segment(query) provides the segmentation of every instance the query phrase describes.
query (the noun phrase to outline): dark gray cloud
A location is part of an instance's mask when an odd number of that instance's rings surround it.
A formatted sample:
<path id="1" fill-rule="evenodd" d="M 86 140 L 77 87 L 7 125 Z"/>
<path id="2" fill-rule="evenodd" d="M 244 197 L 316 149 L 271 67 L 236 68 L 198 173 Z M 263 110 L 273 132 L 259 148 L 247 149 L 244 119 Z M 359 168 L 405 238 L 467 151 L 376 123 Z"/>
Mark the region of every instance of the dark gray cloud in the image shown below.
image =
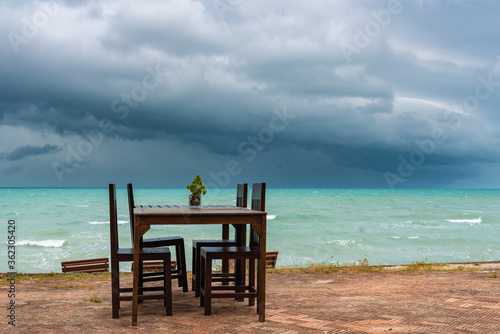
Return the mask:
<path id="1" fill-rule="evenodd" d="M 54 145 L 45 144 L 44 146 L 33 146 L 29 145 L 18 147 L 13 150 L 12 151 L 0 154 L 0 160 L 13 161 L 17 161 L 27 157 L 46 154 L 50 154 L 58 152 L 60 148 Z"/>
<path id="2" fill-rule="evenodd" d="M 230 161 L 237 161 L 242 171 L 231 176 L 230 183 L 263 179 L 275 186 L 388 187 L 387 174 L 393 177 L 395 187 L 499 186 L 485 180 L 499 162 L 498 144 L 499 140 L 500 71 L 497 21 L 500 5 L 493 1 L 391 1 L 383 2 L 359 1 L 243 1 L 148 0 L 144 1 L 4 1 L 0 6 L 0 30 L 5 37 L 0 52 L 0 172 L 11 186 L 77 186 L 136 181 L 146 186 L 158 186 L 158 178 L 165 179 L 165 186 L 181 186 L 198 172 L 216 184 Z"/>

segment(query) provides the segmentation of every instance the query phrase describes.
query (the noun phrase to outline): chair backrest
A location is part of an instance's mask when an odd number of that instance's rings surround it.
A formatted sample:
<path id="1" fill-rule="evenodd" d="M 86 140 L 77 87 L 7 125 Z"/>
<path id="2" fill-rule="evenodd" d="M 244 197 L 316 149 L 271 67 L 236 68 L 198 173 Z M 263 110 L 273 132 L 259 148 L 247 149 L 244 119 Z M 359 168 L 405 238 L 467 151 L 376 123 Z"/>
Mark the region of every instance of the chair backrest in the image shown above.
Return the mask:
<path id="1" fill-rule="evenodd" d="M 118 233 L 117 206 L 116 201 L 116 188 L 115 184 L 109 184 L 109 197 L 110 219 L 110 234 L 111 256 L 111 262 L 114 263 L 114 261 L 117 257 L 118 250 L 119 248 Z"/>
<path id="2" fill-rule="evenodd" d="M 246 183 L 242 184 L 238 184 L 237 187 L 237 191 L 236 206 L 241 207 L 247 207 L 248 184 Z"/>
<path id="3" fill-rule="evenodd" d="M 266 183 L 254 183 L 252 186 L 252 197 L 251 208 L 254 210 L 265 211 L 265 201 L 266 187 Z"/>
<path id="4" fill-rule="evenodd" d="M 252 186 L 252 190 L 251 209 L 261 211 L 265 211 L 265 201 L 266 187 L 266 183 L 254 183 Z M 256 246 L 260 243 L 260 239 L 257 232 L 251 226 L 250 231 L 250 246 Z"/>
<path id="5" fill-rule="evenodd" d="M 134 236 L 135 222 L 133 212 L 135 206 L 134 201 L 133 188 L 131 183 L 130 183 L 128 184 L 127 184 L 128 204 L 129 210 L 130 230 L 132 243 L 133 245 L 134 240 Z"/>
<path id="6" fill-rule="evenodd" d="M 239 184 L 237 185 L 237 189 L 236 206 L 241 207 L 247 207 L 248 187 L 248 183 L 243 183 L 245 184 Z M 229 225 L 225 224 L 223 225 L 222 226 L 222 239 L 229 239 Z"/>

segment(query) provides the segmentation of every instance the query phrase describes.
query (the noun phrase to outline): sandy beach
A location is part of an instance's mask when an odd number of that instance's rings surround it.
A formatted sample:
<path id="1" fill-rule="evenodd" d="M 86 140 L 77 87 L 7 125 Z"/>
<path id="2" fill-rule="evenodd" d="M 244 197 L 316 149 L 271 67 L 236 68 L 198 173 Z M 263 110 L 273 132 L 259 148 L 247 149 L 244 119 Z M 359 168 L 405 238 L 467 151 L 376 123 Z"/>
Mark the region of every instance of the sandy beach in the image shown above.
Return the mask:
<path id="1" fill-rule="evenodd" d="M 16 292 L 15 329 L 8 324 L 7 311 L 3 306 L 4 315 L 0 324 L 0 332 L 35 333 L 50 333 L 95 332 L 118 333 L 135 331 L 145 333 L 404 333 L 412 332 L 425 333 L 500 333 L 500 263 L 488 263 L 476 265 L 454 265 L 429 271 L 425 268 L 404 270 L 405 267 L 391 267 L 380 270 L 341 271 L 330 273 L 317 273 L 312 270 L 292 272 L 280 271 L 267 274 L 267 318 L 265 323 L 259 322 L 255 309 L 247 304 L 225 299 L 213 301 L 213 316 L 205 316 L 193 292 L 184 293 L 175 285 L 173 291 L 174 316 L 165 318 L 162 303 L 158 301 L 147 301 L 139 306 L 139 321 L 137 329 L 131 327 L 131 302 L 124 302 L 120 311 L 120 319 L 111 319 L 111 309 L 110 276 L 106 274 L 67 277 L 61 274 L 28 275 L 17 279 L 15 286 Z M 3 274 L 0 290 L 2 305 L 7 305 L 9 287 Z M 123 282 L 131 282 L 130 274 L 124 274 Z"/>

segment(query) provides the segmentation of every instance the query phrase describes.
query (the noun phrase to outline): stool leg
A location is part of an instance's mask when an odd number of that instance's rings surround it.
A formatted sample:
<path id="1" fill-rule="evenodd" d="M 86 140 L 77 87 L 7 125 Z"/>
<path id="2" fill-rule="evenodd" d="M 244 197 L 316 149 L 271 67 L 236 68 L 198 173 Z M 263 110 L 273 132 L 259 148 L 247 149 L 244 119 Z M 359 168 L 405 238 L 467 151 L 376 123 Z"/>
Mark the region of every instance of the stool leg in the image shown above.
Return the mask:
<path id="1" fill-rule="evenodd" d="M 225 274 L 229 273 L 229 260 L 227 259 L 223 259 L 222 262 L 222 269 L 221 269 L 223 274 Z M 222 285 L 229 285 L 229 283 L 228 281 L 224 281 L 223 280 Z"/>
<path id="2" fill-rule="evenodd" d="M 260 276 L 260 265 L 261 261 L 259 257 L 256 262 L 257 267 L 257 286 L 256 284 L 257 292 L 257 304 L 256 311 L 258 315 L 259 313 L 259 292 L 261 288 L 261 287 L 258 283 L 259 282 L 258 279 Z"/>
<path id="3" fill-rule="evenodd" d="M 143 295 L 143 289 L 142 291 L 143 285 L 143 275 L 144 271 L 143 266 L 143 261 L 140 261 L 139 264 L 139 290 L 138 294 L 141 295 Z M 143 303 L 143 300 L 139 300 L 138 303 Z"/>
<path id="4" fill-rule="evenodd" d="M 205 260 L 205 266 L 203 270 L 204 274 L 204 292 L 205 296 L 204 307 L 204 315 L 211 315 L 211 300 L 212 268 L 212 259 L 207 257 Z"/>
<path id="5" fill-rule="evenodd" d="M 119 278 L 119 262 L 117 261 L 116 260 L 117 264 L 115 267 L 114 263 L 111 268 L 112 278 L 112 318 L 115 319 L 119 318 L 119 310 L 120 306 L 119 297 L 119 289 L 120 285 Z"/>
<path id="6" fill-rule="evenodd" d="M 183 292 L 188 292 L 187 273 L 185 257 L 185 248 L 183 242 L 179 247 L 179 252 L 177 253 L 178 257 L 177 261 L 181 264 L 180 270 L 181 268 L 181 277 L 179 280 L 179 286 L 183 286 Z"/>
<path id="7" fill-rule="evenodd" d="M 250 287 L 254 287 L 256 286 L 255 281 L 255 259 L 249 259 L 249 285 Z M 255 299 L 254 297 L 250 297 L 249 300 L 249 306 L 254 306 L 255 304 Z"/>
<path id="8" fill-rule="evenodd" d="M 205 302 L 205 293 L 204 276 L 205 274 L 202 269 L 197 280 L 198 282 L 197 289 L 199 289 L 200 301 L 200 307 L 203 307 Z M 201 256 L 199 266 L 203 266 L 202 268 L 206 267 L 205 266 L 205 258 Z"/>
<path id="9" fill-rule="evenodd" d="M 172 316 L 172 297 L 171 268 L 171 262 L 170 255 L 168 260 L 164 260 L 164 292 L 165 294 L 164 305 L 166 309 L 166 315 L 168 316 Z"/>
<path id="10" fill-rule="evenodd" d="M 246 273 L 246 259 L 235 259 L 235 285 L 239 285 L 241 286 L 245 285 Z M 245 298 L 235 298 L 236 301 L 243 302 Z M 235 290 L 235 292 L 244 292 L 244 290 L 242 289 L 237 289 L 239 290 Z"/>
<path id="11" fill-rule="evenodd" d="M 195 297 L 199 297 L 200 295 L 200 288 L 201 284 L 203 281 L 203 279 L 201 275 L 202 268 L 204 268 L 201 263 L 201 247 L 198 245 L 196 248 L 196 269 L 195 267 L 196 272 L 195 293 Z"/>
<path id="12" fill-rule="evenodd" d="M 192 287 L 191 291 L 195 291 L 196 289 L 196 278 L 197 280 L 196 273 L 197 273 L 196 268 L 197 264 L 196 253 L 196 248 L 193 244 L 192 251 Z M 195 295 L 196 297 L 196 294 Z"/>
<path id="13" fill-rule="evenodd" d="M 175 248 L 177 264 L 177 268 L 180 274 L 182 275 L 182 264 L 180 260 L 181 258 L 181 254 L 180 245 L 176 243 Z M 182 276 L 178 278 L 178 287 L 182 287 Z"/>

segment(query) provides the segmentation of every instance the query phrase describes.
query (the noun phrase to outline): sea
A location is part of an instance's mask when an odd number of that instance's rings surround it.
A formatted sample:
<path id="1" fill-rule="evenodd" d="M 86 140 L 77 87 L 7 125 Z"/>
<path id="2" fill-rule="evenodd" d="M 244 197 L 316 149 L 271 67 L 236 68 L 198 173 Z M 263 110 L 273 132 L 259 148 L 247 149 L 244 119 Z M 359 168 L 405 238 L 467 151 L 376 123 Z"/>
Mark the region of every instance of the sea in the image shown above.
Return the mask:
<path id="1" fill-rule="evenodd" d="M 267 228 L 267 251 L 279 251 L 277 267 L 303 267 L 315 263 L 351 264 L 366 260 L 373 265 L 391 265 L 418 262 L 446 262 L 493 261 L 500 260 L 500 190 L 420 189 L 401 190 L 379 189 L 268 189 L 266 194 Z M 110 257 L 108 188 L 0 188 L 0 272 L 36 273 L 61 272 L 61 261 L 106 257 Z M 181 235 L 185 241 L 187 266 L 191 268 L 191 247 L 193 239 L 221 238 L 221 226 L 191 226 L 154 226 L 147 232 L 146 237 Z M 185 189 L 134 188 L 135 204 L 187 204 L 189 192 Z M 131 247 L 127 197 L 126 188 L 117 188 L 120 247 Z M 235 204 L 236 189 L 217 189 L 202 197 L 202 205 Z M 15 246 L 15 254 L 7 252 L 9 244 Z M 131 270 L 126 265 L 121 270 Z"/>

